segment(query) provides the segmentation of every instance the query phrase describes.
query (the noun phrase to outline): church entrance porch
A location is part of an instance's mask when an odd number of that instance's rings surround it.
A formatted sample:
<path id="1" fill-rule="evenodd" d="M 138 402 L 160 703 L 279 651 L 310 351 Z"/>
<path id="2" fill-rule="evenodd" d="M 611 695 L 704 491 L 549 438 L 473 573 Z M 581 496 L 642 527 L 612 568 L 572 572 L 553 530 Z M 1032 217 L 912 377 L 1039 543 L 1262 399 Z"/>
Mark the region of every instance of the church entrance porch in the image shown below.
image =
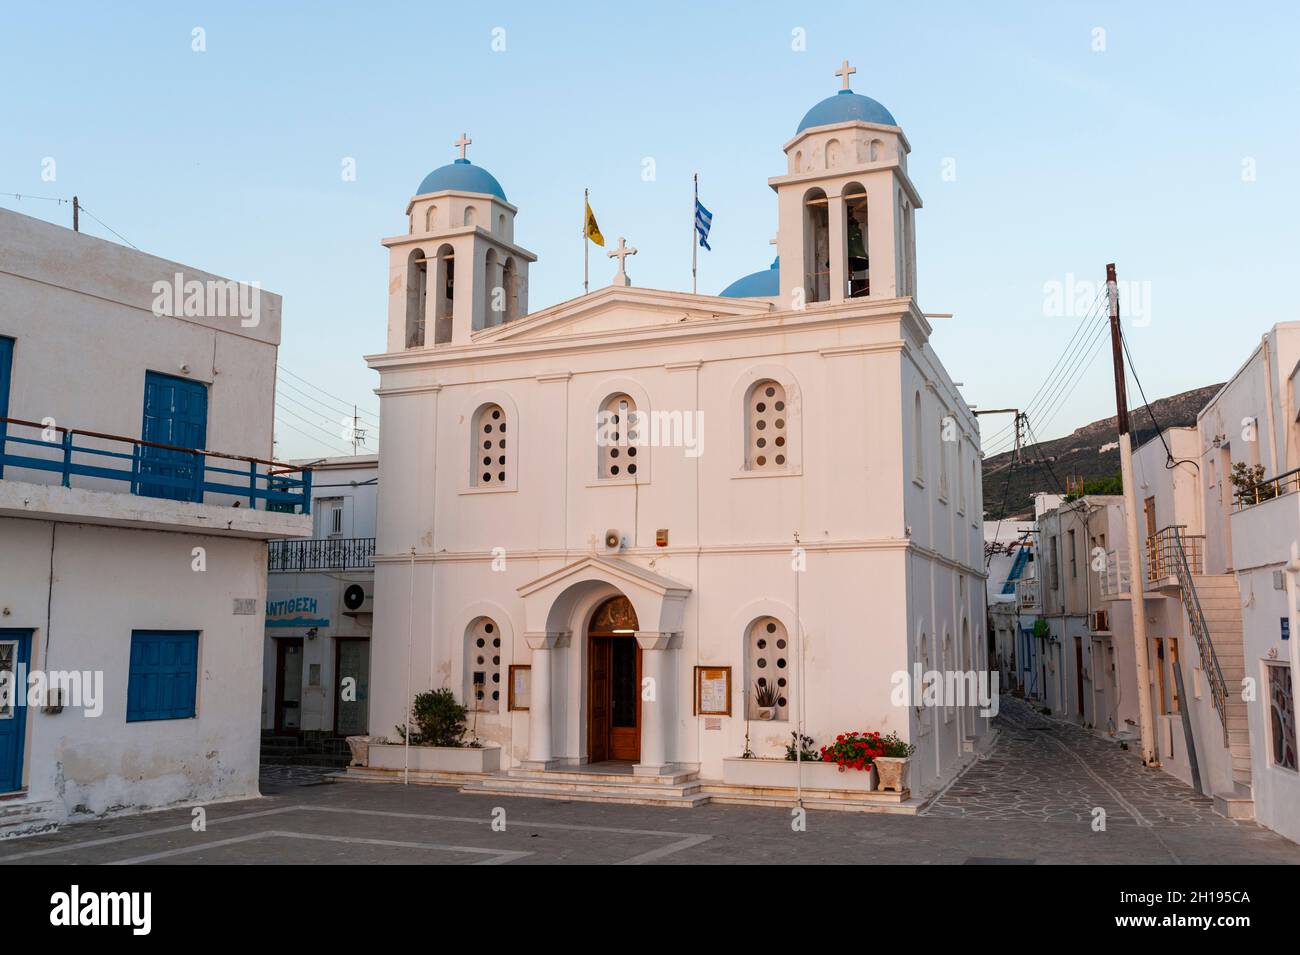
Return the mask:
<path id="1" fill-rule="evenodd" d="M 618 596 L 607 600 L 598 607 L 588 627 L 588 666 L 587 695 L 589 760 L 592 764 L 611 760 L 628 762 L 627 772 L 632 772 L 632 765 L 641 758 L 641 711 L 642 651 L 635 638 L 638 627 L 635 611 L 626 597 Z"/>

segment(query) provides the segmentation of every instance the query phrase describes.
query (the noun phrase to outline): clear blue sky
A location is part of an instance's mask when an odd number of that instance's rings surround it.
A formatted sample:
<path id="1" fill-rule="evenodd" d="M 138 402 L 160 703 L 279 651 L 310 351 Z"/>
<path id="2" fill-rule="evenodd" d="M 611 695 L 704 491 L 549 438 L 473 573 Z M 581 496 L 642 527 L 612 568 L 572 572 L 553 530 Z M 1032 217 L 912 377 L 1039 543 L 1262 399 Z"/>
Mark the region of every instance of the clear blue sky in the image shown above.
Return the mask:
<path id="1" fill-rule="evenodd" d="M 771 261 L 777 208 L 765 179 L 784 170 L 782 147 L 809 106 L 837 89 L 834 71 L 845 56 L 858 68 L 853 88 L 886 104 L 911 139 L 910 172 L 926 204 L 917 217 L 919 299 L 923 310 L 957 314 L 935 324 L 934 345 L 971 404 L 1025 406 L 1074 332 L 1079 318 L 1044 315 L 1044 282 L 1101 278 L 1106 261 L 1117 261 L 1121 278 L 1150 284 L 1150 322 L 1129 330 L 1135 361 L 1151 398 L 1227 378 L 1273 322 L 1297 318 L 1292 283 L 1299 262 L 1300 18 L 1287 4 L 1036 3 L 565 4 L 562 14 L 536 4 L 280 3 L 8 4 L 0 37 L 4 116 L 0 131 L 0 192 L 80 197 L 91 211 L 141 249 L 224 275 L 255 281 L 285 297 L 281 366 L 345 400 L 376 411 L 375 379 L 360 357 L 384 348 L 387 260 L 379 238 L 405 231 L 404 206 L 425 173 L 455 157 L 451 143 L 464 130 L 474 139 L 469 158 L 495 173 L 519 211 L 516 238 L 541 257 L 531 272 L 531 306 L 544 307 L 581 291 L 581 191 L 588 186 L 605 236 L 624 235 L 641 251 L 628 265 L 635 285 L 689 289 L 690 174 L 700 172 L 702 198 L 714 213 L 713 253 L 701 253 L 700 291 L 712 292 Z M 1054 416 L 1032 419 L 1044 440 L 1114 411 L 1105 351 Z M 327 454 L 331 440 L 302 418 L 338 429 L 299 380 L 279 435 L 279 457 Z M 0 197 L 0 205 L 66 224 L 69 207 Z M 613 266 L 593 249 L 593 283 L 605 282 Z M 339 176 L 343 157 L 356 157 L 357 181 Z M 191 50 L 192 28 L 206 30 L 206 53 Z M 41 181 L 44 158 L 57 160 L 57 181 Z M 655 158 L 657 181 L 642 181 L 643 158 Z M 806 52 L 791 50 L 794 29 L 806 31 Z M 491 50 L 495 27 L 505 29 L 505 52 Z M 1093 52 L 1095 27 L 1105 28 L 1105 52 Z M 943 179 L 944 159 L 955 159 L 956 180 Z M 1247 157 L 1258 178 L 1242 182 Z"/>

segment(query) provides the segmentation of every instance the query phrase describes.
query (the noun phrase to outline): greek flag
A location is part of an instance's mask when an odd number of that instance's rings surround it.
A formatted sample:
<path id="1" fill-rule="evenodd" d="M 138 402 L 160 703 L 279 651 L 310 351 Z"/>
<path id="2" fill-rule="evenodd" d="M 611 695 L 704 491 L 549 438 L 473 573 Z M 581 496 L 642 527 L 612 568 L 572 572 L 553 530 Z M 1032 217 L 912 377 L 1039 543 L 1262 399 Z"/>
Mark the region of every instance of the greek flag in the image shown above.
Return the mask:
<path id="1" fill-rule="evenodd" d="M 712 251 L 707 241 L 713 216 L 696 198 L 695 203 L 695 228 L 699 238 L 699 245 L 707 250 Z"/>

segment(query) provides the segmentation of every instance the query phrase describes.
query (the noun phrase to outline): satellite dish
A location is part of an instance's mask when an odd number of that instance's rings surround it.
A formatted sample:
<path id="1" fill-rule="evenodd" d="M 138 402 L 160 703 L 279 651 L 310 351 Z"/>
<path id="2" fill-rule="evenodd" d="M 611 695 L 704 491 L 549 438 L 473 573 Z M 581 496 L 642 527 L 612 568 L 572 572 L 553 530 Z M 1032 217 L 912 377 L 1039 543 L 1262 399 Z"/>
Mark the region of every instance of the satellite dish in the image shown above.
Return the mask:
<path id="1" fill-rule="evenodd" d="M 345 590 L 343 596 L 343 602 L 346 609 L 356 611 L 364 604 L 365 596 L 364 588 L 359 584 L 351 584 Z"/>

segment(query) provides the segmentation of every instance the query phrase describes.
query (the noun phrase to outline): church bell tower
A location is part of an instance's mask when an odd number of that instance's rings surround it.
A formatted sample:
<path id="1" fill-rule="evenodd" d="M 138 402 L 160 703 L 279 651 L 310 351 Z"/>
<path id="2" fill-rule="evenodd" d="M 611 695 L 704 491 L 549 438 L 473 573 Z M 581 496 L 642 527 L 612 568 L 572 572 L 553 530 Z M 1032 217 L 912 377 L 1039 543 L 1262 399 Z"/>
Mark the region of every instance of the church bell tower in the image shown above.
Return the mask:
<path id="1" fill-rule="evenodd" d="M 906 164 L 910 146 L 901 128 L 884 105 L 850 90 L 849 77 L 857 71 L 845 61 L 836 75 L 842 78 L 842 88 L 809 110 L 784 148 L 789 165 L 786 174 L 768 180 L 778 196 L 778 240 L 781 307 L 792 308 L 840 303 L 852 298 L 891 298 L 915 295 L 915 249 L 914 214 L 922 202 L 907 173 Z"/>
<path id="2" fill-rule="evenodd" d="M 455 143 L 461 157 L 427 175 L 408 204 L 408 234 L 382 240 L 390 254 L 388 351 L 468 343 L 474 332 L 509 322 L 527 314 L 528 267 L 538 257 L 514 243 L 514 221 L 517 209 L 507 201 L 503 188 L 490 172 L 469 162 L 465 152 L 472 141 L 464 133 Z"/>

